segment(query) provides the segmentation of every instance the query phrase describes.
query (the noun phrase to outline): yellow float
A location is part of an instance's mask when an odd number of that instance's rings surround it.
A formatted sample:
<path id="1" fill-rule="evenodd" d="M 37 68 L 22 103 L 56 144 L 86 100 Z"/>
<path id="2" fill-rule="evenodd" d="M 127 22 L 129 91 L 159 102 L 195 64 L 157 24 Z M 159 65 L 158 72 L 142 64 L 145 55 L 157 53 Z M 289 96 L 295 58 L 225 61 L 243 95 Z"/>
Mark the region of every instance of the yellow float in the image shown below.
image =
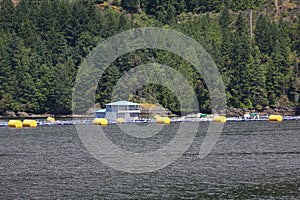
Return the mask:
<path id="1" fill-rule="evenodd" d="M 37 121 L 35 120 L 24 120 L 23 122 L 23 126 L 26 127 L 37 127 Z"/>
<path id="2" fill-rule="evenodd" d="M 51 117 L 49 117 L 48 116 L 47 121 L 53 123 L 55 122 L 55 118 Z"/>
<path id="3" fill-rule="evenodd" d="M 103 118 L 95 118 L 93 121 L 93 125 L 97 125 L 106 126 L 108 123 L 107 119 Z"/>
<path id="4" fill-rule="evenodd" d="M 23 126 L 23 125 L 22 121 L 18 120 L 10 120 L 8 123 L 8 127 L 18 128 L 22 128 Z"/>
<path id="5" fill-rule="evenodd" d="M 170 124 L 170 118 L 166 117 L 159 117 L 157 118 L 156 119 L 156 123 L 161 124 Z"/>
<path id="6" fill-rule="evenodd" d="M 276 122 L 282 122 L 283 119 L 281 115 L 270 115 L 269 117 L 269 121 Z"/>
<path id="7" fill-rule="evenodd" d="M 213 118 L 213 122 L 226 123 L 226 117 L 224 116 L 216 116 Z"/>

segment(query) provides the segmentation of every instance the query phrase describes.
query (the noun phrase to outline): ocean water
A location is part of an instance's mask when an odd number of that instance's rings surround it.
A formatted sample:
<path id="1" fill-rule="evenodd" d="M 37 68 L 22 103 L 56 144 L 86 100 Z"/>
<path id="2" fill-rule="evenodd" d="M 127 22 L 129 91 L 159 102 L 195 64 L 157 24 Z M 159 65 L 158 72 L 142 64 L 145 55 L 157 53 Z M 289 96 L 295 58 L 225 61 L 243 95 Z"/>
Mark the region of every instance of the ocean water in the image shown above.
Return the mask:
<path id="1" fill-rule="evenodd" d="M 199 159 L 197 155 L 209 123 L 201 123 L 194 141 L 188 150 L 178 159 L 167 167 L 153 172 L 136 174 L 118 171 L 105 165 L 92 156 L 81 141 L 74 126 L 49 126 L 34 128 L 13 129 L 4 127 L 0 127 L 0 195 L 1 199 L 87 199 L 171 199 L 185 198 L 190 199 L 272 199 L 297 199 L 300 195 L 300 121 L 285 121 L 281 123 L 271 123 L 266 121 L 230 122 L 225 124 L 223 131 L 214 149 L 204 159 Z M 110 125 L 104 128 L 107 136 L 114 144 L 129 151 L 143 152 L 161 148 L 173 138 L 179 125 L 175 123 L 163 128 L 160 133 L 150 138 L 136 138 L 127 135 L 120 130 L 117 125 Z"/>

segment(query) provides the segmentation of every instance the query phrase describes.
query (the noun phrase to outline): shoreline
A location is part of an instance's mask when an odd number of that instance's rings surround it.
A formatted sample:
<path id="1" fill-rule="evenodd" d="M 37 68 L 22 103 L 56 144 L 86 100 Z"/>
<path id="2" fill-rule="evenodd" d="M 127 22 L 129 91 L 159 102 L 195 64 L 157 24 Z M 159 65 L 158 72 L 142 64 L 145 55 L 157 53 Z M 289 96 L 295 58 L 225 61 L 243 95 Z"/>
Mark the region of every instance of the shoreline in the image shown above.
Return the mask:
<path id="1" fill-rule="evenodd" d="M 265 107 L 265 108 L 257 110 L 253 109 L 237 108 L 227 108 L 226 112 L 225 110 L 226 116 L 227 117 L 240 117 L 250 113 L 256 113 L 260 116 L 278 115 L 285 116 L 299 116 L 300 114 L 300 107 L 274 107 L 276 108 Z"/>
<path id="2" fill-rule="evenodd" d="M 75 114 L 77 115 L 69 114 L 71 115 L 63 115 L 45 114 L 34 114 L 30 113 L 22 112 L 22 114 L 15 113 L 11 111 L 6 111 L 6 113 L 10 113 L 7 115 L 0 115 L 0 119 L 35 119 L 45 119 L 49 117 L 52 117 L 60 119 L 65 118 L 93 118 L 94 116 L 93 114 L 79 115 Z"/>
<path id="3" fill-rule="evenodd" d="M 37 126 L 64 126 L 85 125 L 93 125 L 93 120 L 91 119 L 84 119 L 86 120 L 80 119 L 74 119 L 70 120 L 58 120 L 54 122 L 49 122 L 45 120 L 38 120 L 37 122 Z M 205 118 L 207 119 L 199 118 L 200 119 L 193 118 L 195 119 L 189 118 L 191 119 L 179 119 L 171 120 L 171 123 L 204 123 L 211 122 L 214 120 L 211 118 Z M 231 118 L 227 118 L 227 121 L 223 123 L 234 122 L 256 122 L 260 121 L 271 122 L 268 118 L 258 119 L 251 119 Z M 280 123 L 284 121 L 296 121 L 300 120 L 300 116 L 295 116 L 297 117 L 284 117 L 282 121 L 278 122 L 274 122 L 276 123 Z M 146 122 L 126 122 L 123 124 L 135 124 L 139 123 L 154 124 L 160 124 L 154 121 L 148 121 Z M 0 120 L 0 127 L 8 127 L 9 122 L 6 120 L 4 121 Z M 111 122 L 107 124 L 109 125 L 118 124 L 117 122 Z M 217 123 L 222 123 L 220 122 L 214 122 Z M 35 127 L 31 127 L 31 128 L 35 128 L 36 126 Z"/>
<path id="4" fill-rule="evenodd" d="M 245 114 L 250 113 L 256 113 L 260 116 L 268 116 L 273 114 L 278 115 L 293 117 L 300 116 L 300 107 L 280 107 L 274 108 L 266 107 L 266 108 L 259 110 L 252 109 L 238 108 L 227 108 L 226 111 L 225 111 L 221 113 L 226 113 L 226 117 L 243 117 Z M 78 115 L 80 114 L 59 115 L 49 114 L 48 113 L 42 114 L 38 114 L 23 112 L 6 111 L 2 113 L 0 113 L 0 119 L 26 119 L 24 118 L 33 119 L 41 119 L 49 117 L 53 117 L 62 119 L 63 118 L 94 118 L 94 113 Z"/>

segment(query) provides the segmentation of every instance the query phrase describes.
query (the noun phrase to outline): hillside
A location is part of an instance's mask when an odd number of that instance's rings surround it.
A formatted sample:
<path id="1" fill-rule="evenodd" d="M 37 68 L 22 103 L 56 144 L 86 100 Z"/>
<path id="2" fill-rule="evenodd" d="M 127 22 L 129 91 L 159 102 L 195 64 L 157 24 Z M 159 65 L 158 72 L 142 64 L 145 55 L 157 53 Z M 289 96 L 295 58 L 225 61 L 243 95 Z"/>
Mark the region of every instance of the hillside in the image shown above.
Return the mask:
<path id="1" fill-rule="evenodd" d="M 226 1 L 220 0 L 205 1 L 188 0 L 136 0 L 90 1 L 80 0 L 76 1 L 60 0 L 53 1 L 47 0 L 40 1 L 24 0 L 17 1 L 1 0 L 0 6 L 0 113 L 8 110 L 19 112 L 65 114 L 71 113 L 72 90 L 78 68 L 92 49 L 101 41 L 120 32 L 138 27 L 157 26 L 177 30 L 191 37 L 201 44 L 211 54 L 219 69 L 225 83 L 228 107 L 262 110 L 267 107 L 299 107 L 300 85 L 300 2 L 288 0 L 251 0 Z M 127 71 L 137 66 L 154 61 L 171 67 L 183 74 L 196 92 L 201 111 L 209 113 L 211 108 L 208 90 L 202 78 L 191 65 L 177 55 L 163 51 L 146 49 L 133 52 L 124 55 L 116 60 L 106 71 L 99 82 L 95 101 L 102 106 L 110 101 L 113 88 L 118 80 Z M 131 95 L 131 100 L 138 102 L 158 103 L 177 114 L 181 109 L 177 98 L 168 88 L 150 84 Z M 82 113 L 86 112 L 87 108 L 82 108 Z"/>

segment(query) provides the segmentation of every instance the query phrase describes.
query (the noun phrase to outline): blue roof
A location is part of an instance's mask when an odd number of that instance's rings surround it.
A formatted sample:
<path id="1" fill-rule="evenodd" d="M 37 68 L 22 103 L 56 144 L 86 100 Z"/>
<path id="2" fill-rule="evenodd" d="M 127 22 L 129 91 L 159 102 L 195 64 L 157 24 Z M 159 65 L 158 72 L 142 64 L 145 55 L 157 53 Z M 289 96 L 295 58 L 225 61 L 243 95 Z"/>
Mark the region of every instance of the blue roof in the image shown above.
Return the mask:
<path id="1" fill-rule="evenodd" d="M 134 106 L 140 105 L 139 104 L 127 101 L 117 101 L 119 102 L 115 102 L 107 104 L 105 105 L 121 105 L 119 106 L 123 105 Z"/>
<path id="2" fill-rule="evenodd" d="M 98 114 L 100 112 L 105 113 L 106 111 L 106 109 L 101 109 L 96 111 Z"/>

